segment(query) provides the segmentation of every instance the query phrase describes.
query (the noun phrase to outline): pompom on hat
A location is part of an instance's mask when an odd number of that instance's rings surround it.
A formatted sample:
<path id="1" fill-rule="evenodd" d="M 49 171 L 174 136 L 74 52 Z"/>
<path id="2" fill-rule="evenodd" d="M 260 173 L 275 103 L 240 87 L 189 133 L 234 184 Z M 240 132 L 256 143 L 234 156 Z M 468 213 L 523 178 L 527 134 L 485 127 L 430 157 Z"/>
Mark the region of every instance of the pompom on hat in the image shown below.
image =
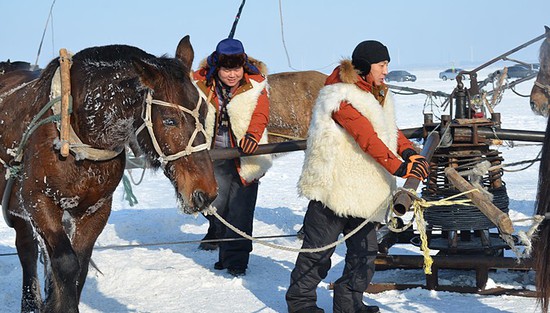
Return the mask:
<path id="1" fill-rule="evenodd" d="M 260 71 L 248 61 L 248 57 L 245 52 L 242 42 L 236 39 L 231 38 L 227 38 L 222 40 L 217 44 L 216 49 L 212 54 L 207 57 L 207 63 L 209 67 L 209 70 L 206 76 L 208 82 L 211 80 L 212 76 L 220 66 L 229 67 L 235 67 L 242 66 L 252 73 L 259 73 Z"/>
<path id="2" fill-rule="evenodd" d="M 371 65 L 383 61 L 390 61 L 390 58 L 388 50 L 386 46 L 379 42 L 374 40 L 368 40 L 362 42 L 357 45 L 352 54 L 352 63 L 355 69 L 359 71 L 363 75 L 367 75 L 370 71 Z"/>

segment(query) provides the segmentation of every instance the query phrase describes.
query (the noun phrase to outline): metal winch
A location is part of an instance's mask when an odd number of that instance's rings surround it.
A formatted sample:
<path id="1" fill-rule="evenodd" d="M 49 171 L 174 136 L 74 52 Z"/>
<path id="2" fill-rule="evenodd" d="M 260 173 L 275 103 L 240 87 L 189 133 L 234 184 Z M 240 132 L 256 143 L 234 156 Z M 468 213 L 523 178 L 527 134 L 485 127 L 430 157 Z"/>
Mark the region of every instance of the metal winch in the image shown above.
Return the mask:
<path id="1" fill-rule="evenodd" d="M 424 130 L 428 131 L 440 126 L 441 142 L 431 160 L 429 177 L 422 191 L 422 197 L 428 201 L 441 200 L 461 193 L 449 181 L 444 172 L 445 168 L 452 167 L 467 180 L 486 190 L 494 205 L 505 213 L 508 213 L 509 200 L 505 184 L 502 180 L 503 170 L 499 166 L 504 161 L 499 152 L 490 147 L 491 141 L 478 133 L 478 128 L 495 129 L 500 126 L 500 114 L 492 113 L 490 119 L 484 117 L 485 112 L 476 112 L 460 81 L 452 95 L 456 103 L 455 119 L 451 121 L 451 115 L 441 115 L 441 125 L 434 124 L 430 114 L 425 114 L 424 123 Z M 497 227 L 474 205 L 453 204 L 451 205 L 432 205 L 425 211 L 424 216 L 427 224 L 428 240 L 428 247 L 435 250 L 439 250 L 441 254 L 475 254 L 480 253 L 488 255 L 500 255 L 507 246 L 497 233 L 489 231 Z M 479 168 L 482 162 L 491 166 L 484 171 Z M 465 195 L 452 200 L 466 199 Z M 414 243 L 419 238 L 412 238 Z"/>

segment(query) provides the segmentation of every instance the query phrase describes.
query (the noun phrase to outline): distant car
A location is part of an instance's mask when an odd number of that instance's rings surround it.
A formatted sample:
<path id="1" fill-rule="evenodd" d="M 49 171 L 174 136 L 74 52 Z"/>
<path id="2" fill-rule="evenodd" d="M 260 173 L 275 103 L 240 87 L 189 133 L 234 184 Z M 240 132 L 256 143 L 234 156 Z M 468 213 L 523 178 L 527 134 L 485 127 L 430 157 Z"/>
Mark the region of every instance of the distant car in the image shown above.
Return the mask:
<path id="1" fill-rule="evenodd" d="M 396 71 L 391 71 L 386 75 L 385 80 L 387 82 L 394 81 L 398 82 L 411 81 L 413 82 L 416 81 L 416 76 L 406 71 L 402 70 L 394 70 Z"/>
<path id="2" fill-rule="evenodd" d="M 458 68 L 451 68 L 439 73 L 439 78 L 445 81 L 449 79 L 454 80 L 458 74 L 459 72 L 463 71 L 462 69 Z"/>
<path id="3" fill-rule="evenodd" d="M 536 67 L 534 66 L 529 66 L 521 64 L 517 64 L 509 67 L 508 66 L 507 75 L 510 78 L 523 78 L 537 72 L 537 70 L 533 69 Z"/>

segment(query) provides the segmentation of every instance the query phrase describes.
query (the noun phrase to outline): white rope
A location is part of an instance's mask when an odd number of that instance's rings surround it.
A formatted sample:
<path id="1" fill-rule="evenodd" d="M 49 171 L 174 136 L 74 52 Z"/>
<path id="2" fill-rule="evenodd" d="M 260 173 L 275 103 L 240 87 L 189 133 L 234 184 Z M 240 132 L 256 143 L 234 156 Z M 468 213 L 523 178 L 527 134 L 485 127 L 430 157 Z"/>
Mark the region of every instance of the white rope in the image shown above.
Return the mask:
<path id="1" fill-rule="evenodd" d="M 275 244 L 255 238 L 249 235 L 232 225 L 228 222 L 216 212 L 216 208 L 212 207 L 212 206 L 205 211 L 204 212 L 205 215 L 213 215 L 219 220 L 227 227 L 242 237 L 257 243 L 273 248 L 285 251 L 296 252 L 314 253 L 319 252 L 325 251 L 335 247 L 340 244 L 344 242 L 359 231 L 361 229 L 371 221 L 366 220 L 349 233 L 347 234 L 337 241 L 322 247 L 314 248 L 296 248 L 279 245 Z"/>
<path id="2" fill-rule="evenodd" d="M 540 215 L 536 215 L 532 217 L 524 219 L 516 220 L 514 222 L 530 220 L 534 220 L 531 226 L 527 232 L 523 231 L 518 231 L 517 238 L 518 236 L 519 243 L 523 244 L 526 247 L 522 253 L 515 244 L 514 238 L 510 235 L 500 234 L 501 238 L 508 244 L 516 256 L 517 261 L 520 262 L 520 259 L 524 258 L 529 257 L 532 251 L 532 240 L 538 230 L 539 225 L 543 222 L 546 216 Z"/>

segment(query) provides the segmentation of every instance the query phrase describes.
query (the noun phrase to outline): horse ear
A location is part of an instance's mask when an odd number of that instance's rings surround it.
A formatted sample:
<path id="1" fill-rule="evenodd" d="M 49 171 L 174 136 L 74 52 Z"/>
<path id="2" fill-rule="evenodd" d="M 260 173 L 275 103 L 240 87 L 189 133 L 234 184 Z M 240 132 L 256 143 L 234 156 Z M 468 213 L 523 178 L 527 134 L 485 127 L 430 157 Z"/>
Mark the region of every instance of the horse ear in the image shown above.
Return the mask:
<path id="1" fill-rule="evenodd" d="M 154 88 L 156 82 L 159 77 L 158 71 L 155 66 L 147 63 L 137 58 L 132 58 L 132 63 L 134 67 L 140 78 L 141 83 L 146 86 L 150 88 Z"/>
<path id="2" fill-rule="evenodd" d="M 548 37 L 550 34 L 550 28 L 549 27 L 545 25 L 544 28 L 545 26 L 545 32 Z"/>
<path id="3" fill-rule="evenodd" d="M 181 39 L 177 47 L 176 52 L 176 57 L 180 60 L 185 64 L 187 68 L 191 69 L 193 60 L 194 58 L 194 52 L 190 42 L 190 37 L 191 36 L 187 35 Z"/>

